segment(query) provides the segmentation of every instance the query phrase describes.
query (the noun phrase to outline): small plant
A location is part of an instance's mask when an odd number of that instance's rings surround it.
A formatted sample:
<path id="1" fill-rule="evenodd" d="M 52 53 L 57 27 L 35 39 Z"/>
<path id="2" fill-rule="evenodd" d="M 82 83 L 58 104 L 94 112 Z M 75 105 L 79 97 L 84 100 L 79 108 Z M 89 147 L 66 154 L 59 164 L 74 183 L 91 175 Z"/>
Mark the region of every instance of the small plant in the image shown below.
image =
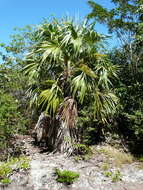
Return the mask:
<path id="1" fill-rule="evenodd" d="M 90 147 L 86 145 L 82 144 L 75 144 L 74 146 L 75 148 L 75 152 L 76 150 L 77 154 L 84 155 L 90 154 L 91 156 L 92 152 L 92 151 Z"/>
<path id="2" fill-rule="evenodd" d="M 26 170 L 30 168 L 30 163 L 29 165 L 30 160 L 26 157 L 21 157 L 19 160 L 18 168 L 21 169 Z"/>
<path id="3" fill-rule="evenodd" d="M 110 171 L 105 171 L 104 174 L 105 177 L 111 177 L 112 176 L 112 172 Z"/>
<path id="4" fill-rule="evenodd" d="M 0 182 L 5 185 L 9 184 L 10 182 L 11 184 L 11 179 L 7 178 L 5 178 L 0 181 Z"/>
<path id="5" fill-rule="evenodd" d="M 11 182 L 11 180 L 9 178 L 10 174 L 11 176 L 13 172 L 13 170 L 17 169 L 15 170 L 26 170 L 30 168 L 29 160 L 30 161 L 27 157 L 20 157 L 18 158 L 12 158 L 7 162 L 4 163 L 0 165 L 0 182 L 4 184 L 7 184 Z"/>
<path id="6" fill-rule="evenodd" d="M 81 160 L 89 160 L 91 157 L 93 153 L 91 148 L 90 147 L 83 144 L 75 144 L 74 146 L 75 150 L 75 154 L 79 156 L 77 156 L 75 157 L 75 161 L 79 162 Z"/>
<path id="7" fill-rule="evenodd" d="M 117 182 L 122 180 L 122 176 L 119 170 L 117 170 L 112 177 L 112 182 Z"/>
<path id="8" fill-rule="evenodd" d="M 78 179 L 80 175 L 77 173 L 72 171 L 66 170 L 60 171 L 62 170 L 56 169 L 55 174 L 57 175 L 57 179 L 56 179 L 58 182 L 68 184 L 68 185 L 71 184 Z"/>
<path id="9" fill-rule="evenodd" d="M 109 164 L 108 163 L 104 163 L 102 166 L 102 168 L 104 171 L 109 170 Z"/>
<path id="10" fill-rule="evenodd" d="M 118 170 L 114 172 L 110 171 L 106 171 L 103 173 L 105 177 L 111 177 L 112 182 L 117 182 L 121 180 L 122 180 L 122 175 L 120 171 Z"/>
<path id="11" fill-rule="evenodd" d="M 3 163 L 0 167 L 0 182 L 2 182 L 2 180 L 6 178 L 12 173 L 12 169 L 9 165 L 4 163 L 4 165 Z"/>
<path id="12" fill-rule="evenodd" d="M 30 167 L 29 163 L 25 161 L 21 163 L 20 162 L 19 168 L 25 170 L 29 169 Z"/>

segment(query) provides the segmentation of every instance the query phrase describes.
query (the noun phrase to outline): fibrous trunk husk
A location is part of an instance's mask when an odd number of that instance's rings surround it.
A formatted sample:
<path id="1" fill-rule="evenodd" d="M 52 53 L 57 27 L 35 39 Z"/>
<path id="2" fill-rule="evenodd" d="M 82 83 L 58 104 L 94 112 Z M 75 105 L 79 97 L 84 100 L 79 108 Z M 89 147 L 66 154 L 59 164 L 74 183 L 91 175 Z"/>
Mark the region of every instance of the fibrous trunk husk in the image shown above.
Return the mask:
<path id="1" fill-rule="evenodd" d="M 41 114 L 37 123 L 35 129 L 37 136 L 37 140 L 38 142 L 42 141 L 46 141 L 48 148 L 49 146 L 51 150 L 56 152 L 67 153 L 65 154 L 70 155 L 73 153 L 74 149 L 74 144 L 77 143 L 78 139 L 77 138 L 77 131 L 76 126 L 78 113 L 77 115 L 77 106 L 76 102 L 73 98 L 67 97 L 61 105 L 55 118 L 51 118 L 51 117 L 46 115 L 45 113 L 41 113 Z"/>

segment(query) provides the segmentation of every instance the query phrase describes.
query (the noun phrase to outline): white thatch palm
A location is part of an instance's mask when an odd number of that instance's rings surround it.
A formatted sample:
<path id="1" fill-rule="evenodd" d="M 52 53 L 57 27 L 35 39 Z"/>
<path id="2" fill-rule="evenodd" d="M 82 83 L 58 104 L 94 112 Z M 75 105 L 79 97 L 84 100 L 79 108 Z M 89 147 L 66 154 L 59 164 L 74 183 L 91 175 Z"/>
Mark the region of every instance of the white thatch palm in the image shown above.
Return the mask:
<path id="1" fill-rule="evenodd" d="M 37 42 L 31 49 L 27 57 L 27 65 L 24 69 L 27 74 L 28 72 L 31 85 L 30 91 L 31 93 L 32 101 L 43 107 L 49 115 L 59 117 L 60 123 L 62 123 L 65 129 L 70 127 L 75 128 L 77 119 L 76 102 L 80 102 L 80 105 L 84 104 L 84 100 L 90 95 L 89 104 L 92 100 L 95 112 L 95 117 L 103 122 L 106 122 L 106 118 L 114 111 L 117 100 L 116 96 L 111 91 L 112 84 L 110 79 L 116 76 L 116 69 L 109 61 L 106 56 L 99 53 L 98 52 L 103 37 L 94 31 L 93 25 L 89 25 L 86 21 L 82 23 L 76 23 L 72 20 L 68 19 L 64 19 L 60 21 L 55 20 L 51 23 L 41 25 L 37 31 Z M 70 143 L 72 140 L 72 133 L 69 129 L 69 133 Z M 63 150 L 69 150 L 69 143 Z M 61 149 L 63 141 L 61 139 L 60 145 Z M 62 139 L 65 139 L 64 134 Z"/>

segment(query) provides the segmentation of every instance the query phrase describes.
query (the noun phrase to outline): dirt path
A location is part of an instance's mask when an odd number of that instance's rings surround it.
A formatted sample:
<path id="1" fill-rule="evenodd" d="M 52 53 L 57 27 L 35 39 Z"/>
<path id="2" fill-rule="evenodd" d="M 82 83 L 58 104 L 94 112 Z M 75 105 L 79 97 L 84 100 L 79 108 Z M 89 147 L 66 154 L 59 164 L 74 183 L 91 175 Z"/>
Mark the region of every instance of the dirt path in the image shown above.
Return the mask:
<path id="1" fill-rule="evenodd" d="M 12 177 L 13 183 L 6 187 L 1 187 L 1 189 L 6 190 L 68 190 L 125 190 L 143 190 L 143 170 L 140 170 L 135 167 L 135 164 L 129 165 L 125 167 L 121 170 L 123 176 L 121 181 L 114 183 L 112 181 L 109 177 L 105 177 L 104 173 L 101 169 L 101 166 L 106 162 L 106 158 L 100 155 L 96 155 L 91 159 L 87 161 L 83 161 L 77 162 L 72 157 L 68 158 L 66 156 L 59 154 L 47 154 L 46 152 L 42 153 L 43 149 L 37 147 L 33 145 L 33 139 L 29 136 L 22 136 L 18 138 L 24 149 L 25 154 L 30 157 L 31 161 L 30 164 L 31 168 L 28 173 L 15 173 Z M 55 168 L 64 169 L 75 171 L 80 174 L 80 178 L 73 184 L 69 186 L 64 185 L 56 182 L 56 177 L 54 174 Z"/>

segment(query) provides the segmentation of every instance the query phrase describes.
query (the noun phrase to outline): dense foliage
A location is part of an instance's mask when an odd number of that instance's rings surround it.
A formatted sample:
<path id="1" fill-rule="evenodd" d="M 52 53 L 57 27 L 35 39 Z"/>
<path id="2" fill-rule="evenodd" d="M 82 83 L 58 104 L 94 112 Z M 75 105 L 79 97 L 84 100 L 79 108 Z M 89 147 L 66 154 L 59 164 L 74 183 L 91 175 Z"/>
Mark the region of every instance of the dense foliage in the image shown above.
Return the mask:
<path id="1" fill-rule="evenodd" d="M 141 151 L 141 147 L 143 142 L 142 137 L 142 133 L 143 127 L 142 123 L 143 107 L 143 100 L 142 96 L 143 84 L 143 38 L 143 2 L 139 0 L 125 1 L 119 0 L 113 1 L 115 6 L 113 9 L 109 10 L 106 9 L 92 1 L 89 1 L 89 4 L 92 8 L 92 12 L 88 16 L 89 18 L 93 18 L 102 23 L 107 24 L 108 28 L 111 33 L 115 33 L 121 42 L 119 47 L 113 50 L 110 54 L 111 60 L 113 60 L 114 64 L 118 64 L 120 67 L 119 80 L 116 84 L 117 91 L 116 89 L 117 94 L 120 99 L 120 109 L 117 115 L 117 119 L 119 127 L 127 141 L 130 141 L 131 147 L 135 151 Z M 99 10 L 98 15 L 96 10 Z"/>
<path id="2" fill-rule="evenodd" d="M 15 143 L 16 138 L 16 134 L 23 134 L 27 133 L 28 118 L 27 111 L 24 110 L 27 108 L 27 102 L 25 94 L 24 95 L 25 87 L 26 83 L 25 78 L 20 71 L 20 67 L 15 63 L 15 59 L 7 54 L 6 54 L 2 56 L 3 63 L 0 66 L 0 160 L 3 160 L 9 157 L 9 156 L 13 156 L 17 154 L 20 154 L 20 150 L 18 146 Z"/>
<path id="3" fill-rule="evenodd" d="M 26 119 L 24 119 L 18 109 L 18 101 L 17 101 L 9 94 L 7 94 L 1 91 L 0 94 L 0 134 L 0 149 L 1 155 L 0 153 L 1 158 L 0 159 L 5 159 L 5 156 L 8 155 L 13 155 L 19 152 L 18 147 L 17 148 L 14 144 L 15 138 L 15 134 L 20 133 L 25 133 L 26 129 L 25 123 L 26 125 Z"/>
<path id="4" fill-rule="evenodd" d="M 93 108 L 96 118 L 104 122 L 109 114 L 114 111 L 117 99 L 112 90 L 112 79 L 117 76 L 117 68 L 110 61 L 106 55 L 99 53 L 104 50 L 100 50 L 99 43 L 102 43 L 102 35 L 97 34 L 93 29 L 93 25 L 89 25 L 86 21 L 82 23 L 77 24 L 72 21 L 73 20 L 67 19 L 60 21 L 54 19 L 53 23 L 49 23 L 41 25 L 37 32 L 37 37 L 36 35 L 37 42 L 33 46 L 32 51 L 30 51 L 28 55 L 26 60 L 27 64 L 24 68 L 25 73 L 28 74 L 30 86 L 29 93 L 31 97 L 31 101 L 36 104 L 42 104 L 50 115 L 53 115 L 56 111 L 59 105 L 65 97 L 72 97 L 82 105 L 87 98 L 89 104 L 94 104 Z M 90 94 L 90 100 L 88 98 Z"/>

